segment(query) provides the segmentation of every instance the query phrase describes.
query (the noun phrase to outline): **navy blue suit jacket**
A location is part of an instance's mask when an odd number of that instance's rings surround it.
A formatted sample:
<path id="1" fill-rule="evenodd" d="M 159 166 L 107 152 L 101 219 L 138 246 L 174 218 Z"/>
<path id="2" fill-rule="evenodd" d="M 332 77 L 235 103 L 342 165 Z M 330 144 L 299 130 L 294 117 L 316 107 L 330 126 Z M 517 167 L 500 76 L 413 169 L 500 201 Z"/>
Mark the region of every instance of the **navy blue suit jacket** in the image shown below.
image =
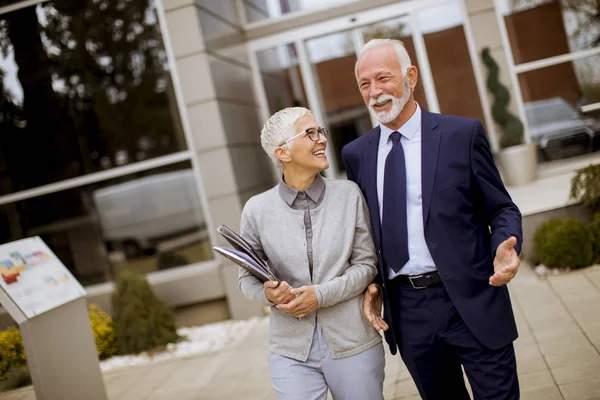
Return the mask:
<path id="1" fill-rule="evenodd" d="M 511 236 L 517 236 L 516 252 L 520 253 L 522 241 L 521 214 L 506 190 L 495 165 L 483 127 L 477 120 L 432 113 L 422 110 L 422 198 L 424 229 L 426 242 L 450 298 L 469 329 L 482 344 L 495 350 L 517 339 L 517 330 L 507 287 L 491 287 L 488 279 L 493 273 L 493 260 L 497 246 Z M 380 128 L 376 128 L 345 146 L 342 151 L 342 159 L 348 178 L 358 184 L 368 203 L 379 260 L 378 282 L 382 287 L 384 306 L 384 317 L 390 328 L 384 335 L 394 355 L 400 338 L 393 328 L 393 321 L 396 310 L 390 308 L 387 268 L 381 252 L 381 234 L 376 183 L 377 162 Z"/>

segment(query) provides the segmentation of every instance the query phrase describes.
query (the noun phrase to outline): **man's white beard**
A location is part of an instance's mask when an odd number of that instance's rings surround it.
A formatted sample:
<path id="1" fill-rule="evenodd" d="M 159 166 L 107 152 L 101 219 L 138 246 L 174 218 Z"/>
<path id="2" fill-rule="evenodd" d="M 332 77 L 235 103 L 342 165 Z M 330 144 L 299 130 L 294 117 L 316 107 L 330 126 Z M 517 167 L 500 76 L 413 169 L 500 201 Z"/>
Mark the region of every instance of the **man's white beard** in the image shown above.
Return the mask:
<path id="1" fill-rule="evenodd" d="M 375 99 L 371 98 L 369 104 L 369 109 L 375 116 L 380 123 L 385 124 L 394 121 L 399 115 L 409 100 L 411 91 L 410 86 L 407 79 L 404 79 L 403 86 L 403 94 L 402 98 L 397 98 L 391 95 L 384 94 Z M 374 104 L 380 104 L 389 100 L 393 101 L 391 110 L 378 112 L 374 110 Z"/>

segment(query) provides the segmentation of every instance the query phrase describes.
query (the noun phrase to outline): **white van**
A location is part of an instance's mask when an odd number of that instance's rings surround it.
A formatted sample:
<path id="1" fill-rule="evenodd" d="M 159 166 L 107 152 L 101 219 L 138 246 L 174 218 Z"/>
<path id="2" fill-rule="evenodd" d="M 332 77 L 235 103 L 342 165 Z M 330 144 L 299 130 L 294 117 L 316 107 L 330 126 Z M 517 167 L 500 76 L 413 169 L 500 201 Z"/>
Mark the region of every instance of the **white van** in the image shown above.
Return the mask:
<path id="1" fill-rule="evenodd" d="M 105 240 L 111 248 L 122 248 L 127 258 L 133 258 L 148 250 L 154 250 L 157 243 L 162 239 L 170 238 L 193 231 L 206 230 L 205 221 L 192 169 L 188 169 L 145 177 L 94 191 L 92 195 L 94 200 Z"/>

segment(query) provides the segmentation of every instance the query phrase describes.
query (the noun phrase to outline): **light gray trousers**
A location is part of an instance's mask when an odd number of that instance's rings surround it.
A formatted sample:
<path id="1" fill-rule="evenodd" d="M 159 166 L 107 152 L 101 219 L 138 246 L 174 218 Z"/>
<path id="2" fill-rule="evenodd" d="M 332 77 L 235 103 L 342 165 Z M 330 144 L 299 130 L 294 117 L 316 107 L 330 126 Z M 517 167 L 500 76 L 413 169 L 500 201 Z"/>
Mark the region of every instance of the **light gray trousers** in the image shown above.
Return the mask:
<path id="1" fill-rule="evenodd" d="M 383 391 L 385 356 L 382 342 L 356 355 L 340 359 L 331 359 L 326 339 L 317 323 L 314 334 L 312 346 L 307 361 L 303 362 L 269 352 L 268 359 L 272 383 L 278 394 L 278 400 L 327 400 L 327 388 L 331 391 L 334 400 L 383 400 Z"/>

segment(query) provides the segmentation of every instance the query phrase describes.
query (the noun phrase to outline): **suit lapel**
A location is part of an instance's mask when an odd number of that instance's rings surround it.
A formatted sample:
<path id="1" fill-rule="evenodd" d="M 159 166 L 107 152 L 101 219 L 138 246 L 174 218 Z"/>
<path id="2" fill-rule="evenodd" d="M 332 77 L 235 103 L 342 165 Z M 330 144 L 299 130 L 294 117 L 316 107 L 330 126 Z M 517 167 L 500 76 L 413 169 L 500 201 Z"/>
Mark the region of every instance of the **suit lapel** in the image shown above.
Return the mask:
<path id="1" fill-rule="evenodd" d="M 434 186 L 438 159 L 442 132 L 435 119 L 435 116 L 427 111 L 422 109 L 422 144 L 421 148 L 422 154 L 422 201 L 424 227 L 426 227 L 430 209 Z"/>
<path id="2" fill-rule="evenodd" d="M 363 153 L 363 164 L 365 169 L 364 184 L 366 192 L 366 198 L 371 216 L 373 229 L 377 245 L 380 246 L 381 242 L 381 234 L 379 212 L 379 206 L 377 190 L 377 161 L 379 140 L 380 128 L 378 126 L 371 131 L 367 133 L 367 144 Z"/>

